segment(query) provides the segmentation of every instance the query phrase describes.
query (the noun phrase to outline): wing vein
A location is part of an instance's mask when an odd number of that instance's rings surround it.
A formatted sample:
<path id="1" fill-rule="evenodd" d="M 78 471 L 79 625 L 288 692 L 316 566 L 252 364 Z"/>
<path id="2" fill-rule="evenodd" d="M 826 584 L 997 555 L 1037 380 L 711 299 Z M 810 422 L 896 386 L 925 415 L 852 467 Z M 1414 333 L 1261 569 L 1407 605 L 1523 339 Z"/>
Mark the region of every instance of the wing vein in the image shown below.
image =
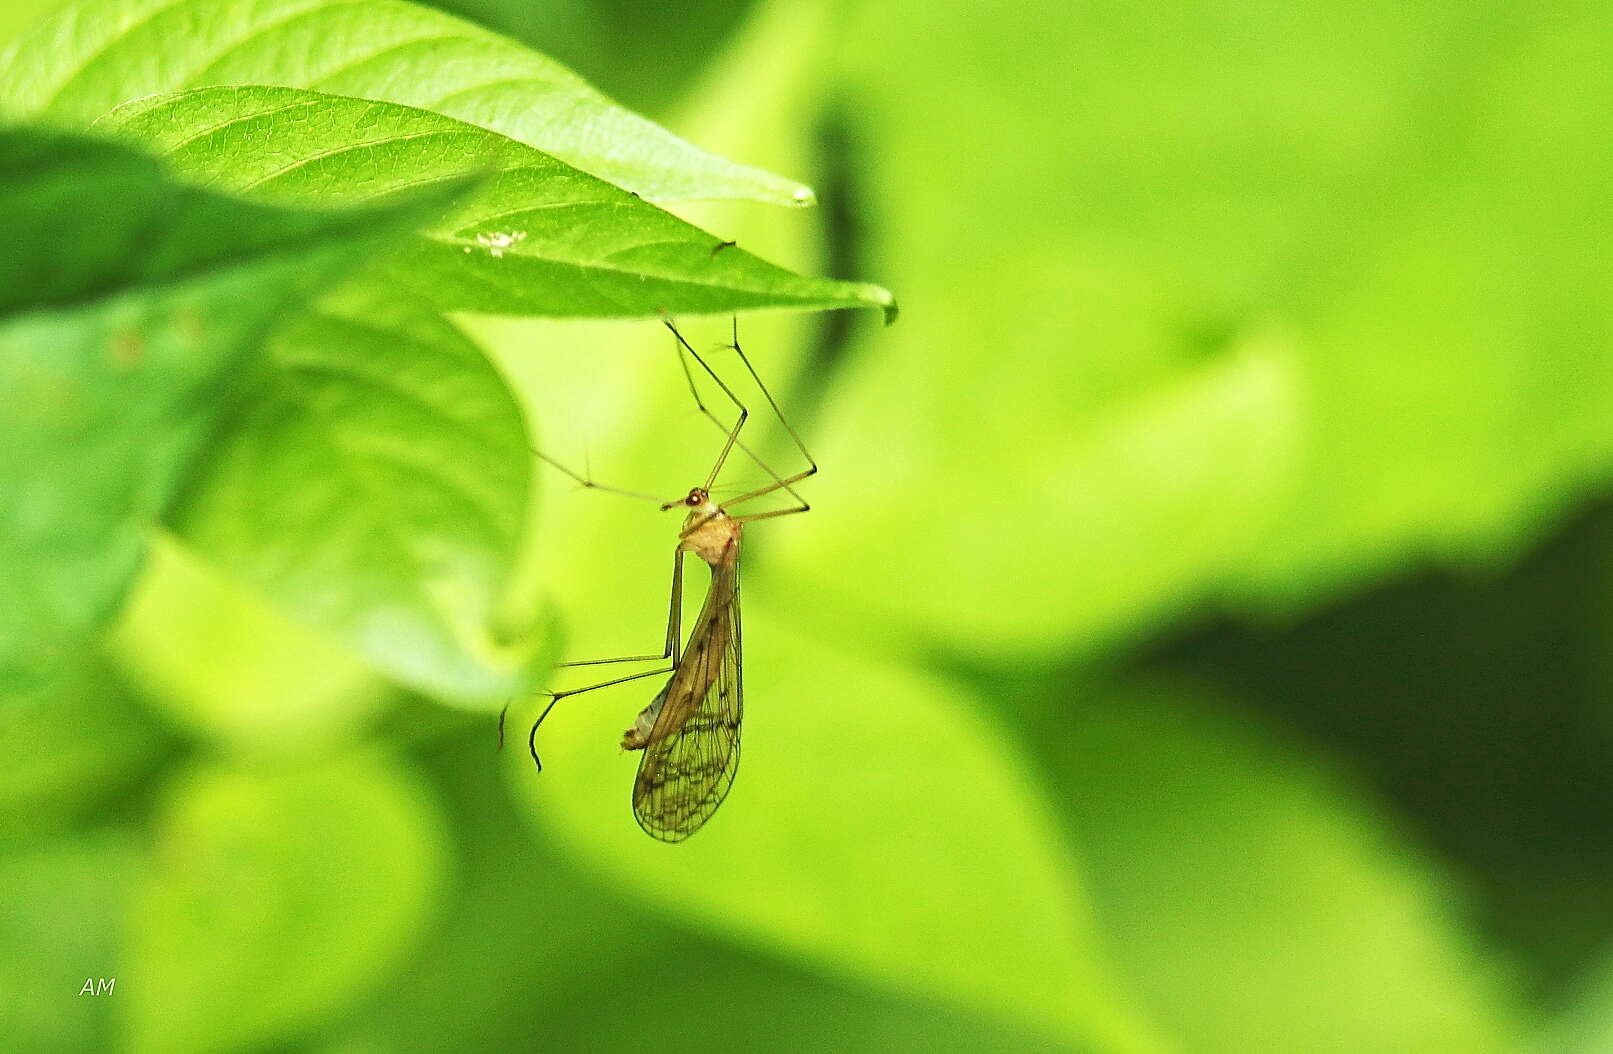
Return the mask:
<path id="1" fill-rule="evenodd" d="M 711 587 L 681 664 L 668 682 L 662 707 L 649 736 L 634 785 L 633 804 L 637 820 L 646 832 L 663 841 L 681 841 L 699 829 L 721 804 L 733 782 L 737 768 L 743 704 L 737 551 L 732 562 L 713 566 Z"/>

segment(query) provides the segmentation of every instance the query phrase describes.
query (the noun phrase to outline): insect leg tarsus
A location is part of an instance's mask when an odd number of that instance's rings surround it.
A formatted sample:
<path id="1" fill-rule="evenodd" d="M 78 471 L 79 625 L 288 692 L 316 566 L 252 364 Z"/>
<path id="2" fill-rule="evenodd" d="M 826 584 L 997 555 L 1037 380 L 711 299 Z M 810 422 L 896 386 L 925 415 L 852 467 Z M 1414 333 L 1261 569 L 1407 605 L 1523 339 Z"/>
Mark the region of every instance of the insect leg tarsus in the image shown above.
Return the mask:
<path id="1" fill-rule="evenodd" d="M 532 725 L 529 734 L 529 751 L 538 770 L 542 772 L 542 765 L 536 750 L 535 740 L 538 729 L 557 703 L 563 699 L 604 688 L 629 682 L 648 677 L 665 675 L 675 671 L 677 666 L 670 666 L 665 668 L 637 673 L 562 692 L 550 692 L 542 693 L 549 696 L 549 702 Z"/>
<path id="2" fill-rule="evenodd" d="M 536 749 L 535 740 L 538 729 L 558 700 L 559 696 L 551 695 L 550 701 L 534 722 L 529 731 L 529 751 L 537 771 L 542 772 L 542 764 Z"/>

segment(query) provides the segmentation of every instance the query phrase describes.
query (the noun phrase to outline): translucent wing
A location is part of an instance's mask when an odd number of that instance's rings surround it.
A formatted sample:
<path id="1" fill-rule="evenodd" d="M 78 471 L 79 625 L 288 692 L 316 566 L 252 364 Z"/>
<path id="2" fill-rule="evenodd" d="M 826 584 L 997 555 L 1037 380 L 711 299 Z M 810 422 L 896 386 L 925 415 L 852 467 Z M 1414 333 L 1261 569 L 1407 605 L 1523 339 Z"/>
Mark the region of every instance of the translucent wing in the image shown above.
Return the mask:
<path id="1" fill-rule="evenodd" d="M 681 664 L 662 694 L 660 711 L 634 781 L 633 806 L 639 825 L 653 837 L 670 842 L 682 841 L 701 827 L 723 801 L 737 773 L 743 701 L 739 596 L 737 565 L 717 569 L 708 603 Z"/>

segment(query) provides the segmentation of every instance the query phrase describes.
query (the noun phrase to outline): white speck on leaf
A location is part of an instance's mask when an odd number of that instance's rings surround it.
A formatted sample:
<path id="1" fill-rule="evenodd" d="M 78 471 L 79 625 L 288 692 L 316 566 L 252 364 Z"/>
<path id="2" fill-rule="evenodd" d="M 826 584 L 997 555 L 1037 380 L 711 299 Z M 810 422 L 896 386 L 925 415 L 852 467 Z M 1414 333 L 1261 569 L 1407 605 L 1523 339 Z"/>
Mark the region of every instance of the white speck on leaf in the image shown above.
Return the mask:
<path id="1" fill-rule="evenodd" d="M 484 233 L 476 235 L 476 242 L 488 250 L 495 259 L 503 256 L 504 250 L 524 240 L 527 235 L 523 230 L 515 232 L 500 232 Z"/>

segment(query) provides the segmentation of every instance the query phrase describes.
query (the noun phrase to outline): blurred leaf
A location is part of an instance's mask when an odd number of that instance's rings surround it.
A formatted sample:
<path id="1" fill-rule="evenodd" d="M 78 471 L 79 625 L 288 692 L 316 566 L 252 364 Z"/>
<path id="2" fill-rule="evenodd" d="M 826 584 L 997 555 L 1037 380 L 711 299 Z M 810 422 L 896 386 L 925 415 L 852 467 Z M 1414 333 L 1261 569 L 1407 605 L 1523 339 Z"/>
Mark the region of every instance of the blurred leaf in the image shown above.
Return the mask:
<path id="1" fill-rule="evenodd" d="M 1504 574 L 1479 576 L 1431 567 L 1287 625 L 1219 619 L 1148 649 L 1148 665 L 1205 682 L 1351 763 L 1376 796 L 1392 806 L 1406 832 L 1473 887 L 1470 925 L 1519 962 L 1514 985 L 1553 1005 L 1613 936 L 1613 825 L 1613 692 L 1613 504 L 1605 500 L 1571 529 Z"/>
<path id="2" fill-rule="evenodd" d="M 1387 829 L 1309 762 L 1202 707 L 1179 691 L 1133 691 L 1057 720 L 1057 739 L 1044 739 L 1073 828 L 1080 833 L 1097 913 L 1132 982 L 1185 1049 L 1200 1053 L 1298 1050 L 1323 1054 L 1511 1051 L 1520 1031 L 1517 1010 L 1503 988 L 1501 971 L 1452 922 L 1454 895 Z"/>
<path id="3" fill-rule="evenodd" d="M 1264 305 L 1247 300 L 1219 263 L 1186 244 L 1192 272 L 1156 258 L 1153 229 L 1133 231 L 1138 209 L 1171 210 L 1178 197 L 1155 199 L 1151 150 L 1104 142 L 1103 134 L 1143 134 L 1123 114 L 1152 105 L 1148 66 L 1126 65 L 1091 39 L 1124 31 L 1137 20 L 1131 9 L 1111 12 L 1113 27 L 1090 9 L 1023 0 L 986 14 L 899 0 L 855 4 L 858 16 L 835 23 L 840 164 L 867 210 L 858 225 L 868 257 L 910 300 L 903 325 L 865 337 L 826 392 L 824 423 L 811 438 L 824 483 L 852 500 L 827 500 L 788 533 L 782 566 L 807 618 L 857 636 L 875 633 L 915 649 L 945 648 L 985 662 L 1100 648 L 1207 595 L 1245 564 L 1289 496 L 1305 435 L 1307 404 L 1298 335 Z M 1099 72 L 1125 82 L 1089 99 L 1082 90 Z M 1095 156 L 1089 138 L 1110 151 Z"/>
<path id="4" fill-rule="evenodd" d="M 833 399 L 812 448 L 834 490 L 853 500 L 825 500 L 781 538 L 778 574 L 795 592 L 800 616 L 854 635 L 873 627 L 911 649 L 931 638 L 976 660 L 999 661 L 1034 650 L 1091 652 L 1186 604 L 1254 549 L 1258 527 L 1282 498 L 1301 429 L 1293 346 L 1279 333 L 1250 333 L 1202 361 L 1170 367 L 1095 406 L 1080 406 L 1090 364 L 1077 351 L 1032 365 L 1019 356 L 1047 356 L 1056 337 L 1047 333 L 1006 338 L 1008 349 L 982 358 L 968 343 L 947 342 L 940 319 L 914 318 L 854 374 L 852 385 Z M 1090 289 L 1080 298 L 1090 315 L 1113 322 L 1109 340 L 1138 325 L 1129 302 Z M 891 464 L 904 466 L 900 485 L 891 485 Z M 1004 413 L 981 413 L 978 407 L 1011 407 Z M 1025 322 L 1025 329 L 1043 330 L 1046 320 Z"/>
<path id="5" fill-rule="evenodd" d="M 586 74 L 590 81 L 635 110 L 657 115 L 677 98 L 753 5 L 752 0 L 690 0 L 674 5 L 643 4 L 632 0 L 438 0 L 434 5 L 508 35 Z"/>
<path id="6" fill-rule="evenodd" d="M 368 284 L 327 298 L 272 338 L 267 369 L 199 475 L 192 479 L 171 520 L 179 534 L 208 559 L 259 588 L 291 614 L 342 639 L 389 677 L 442 699 L 500 702 L 529 688 L 535 652 L 530 640 L 500 641 L 495 623 L 525 525 L 531 457 L 519 409 L 483 353 L 445 320 L 407 298 Z"/>
<path id="7" fill-rule="evenodd" d="M 595 867 L 658 907 L 697 925 L 894 989 L 949 1001 L 1048 1031 L 1100 1051 L 1159 1050 L 1145 1022 L 1126 1006 L 1094 940 L 1086 904 L 1049 812 L 1022 761 L 993 728 L 972 713 L 970 700 L 935 679 L 815 644 L 747 601 L 747 682 L 753 686 L 745 732 L 745 773 L 720 813 L 689 843 L 672 848 L 645 837 L 632 821 L 627 798 L 637 757 L 622 757 L 620 731 L 654 691 L 654 684 L 567 700 L 543 727 L 539 744 L 546 770 L 537 775 L 525 757 L 510 757 L 510 773 L 541 825 Z"/>
<path id="8" fill-rule="evenodd" d="M 257 757 L 285 757 L 326 751 L 357 736 L 390 698 L 388 689 L 373 672 L 323 634 L 292 620 L 254 589 L 208 563 L 165 532 L 155 536 L 151 557 L 109 639 L 124 673 L 142 688 L 144 699 L 176 724 L 223 744 L 229 752 Z"/>
<path id="9" fill-rule="evenodd" d="M 408 105 L 458 118 L 554 154 L 587 172 L 658 201 L 737 196 L 793 206 L 812 202 L 811 190 L 797 183 L 715 157 L 610 102 L 568 69 L 507 39 L 427 7 L 386 0 L 84 0 L 19 38 L 0 58 L 0 94 L 9 112 L 77 125 L 87 124 L 126 101 L 191 87 L 226 84 L 282 85 Z"/>
<path id="10" fill-rule="evenodd" d="M 129 1029 L 130 1049 L 143 1053 L 254 1048 L 294 1037 L 374 985 L 419 935 L 431 909 L 443 869 L 444 837 L 434 804 L 411 773 L 381 759 L 351 758 L 310 767 L 269 772 L 217 767 L 193 768 L 175 786 L 158 822 L 157 858 L 152 872 L 135 893 L 128 918 L 127 975 L 138 980 L 120 1005 Z"/>
<path id="11" fill-rule="evenodd" d="M 229 383 L 278 316 L 366 257 L 420 206 L 346 213 L 295 212 L 245 203 L 172 183 L 154 161 L 109 144 L 14 130 L 0 140 L 0 196 L 12 232 L 0 254 L 0 389 L 7 393 L 8 413 L 0 418 L 0 492 L 8 495 L 0 521 L 0 684 L 60 659 L 113 612 L 140 561 L 150 525 L 165 507 L 229 397 Z"/>
<path id="12" fill-rule="evenodd" d="M 127 997 L 128 976 L 118 983 L 118 919 L 139 858 L 132 839 L 122 832 L 101 831 L 0 856 L 0 966 L 0 1033 L 10 1054 L 79 1054 L 84 1051 L 110 1049 L 110 1018 L 117 1001 Z M 80 994 L 89 979 L 114 979 L 113 991 L 100 997 Z"/>
<path id="13" fill-rule="evenodd" d="M 1324 24 L 1301 23 L 1308 84 L 1341 83 L 1334 73 L 1347 63 L 1350 77 L 1394 67 L 1395 77 L 1367 99 L 1329 92 L 1331 104 L 1375 129 L 1371 153 L 1329 175 L 1334 205 L 1306 235 L 1312 246 L 1295 260 L 1315 307 L 1308 370 L 1319 408 L 1300 490 L 1247 578 L 1252 599 L 1286 607 L 1306 602 L 1315 587 L 1388 569 L 1426 551 L 1459 563 L 1494 563 L 1550 525 L 1589 489 L 1603 489 L 1613 470 L 1613 320 L 1606 291 L 1612 286 L 1613 153 L 1596 147 L 1613 137 L 1613 113 L 1600 102 L 1613 92 L 1613 70 L 1602 58 L 1613 45 L 1613 20 L 1594 6 L 1554 3 L 1525 9 L 1454 4 L 1385 11 L 1370 50 L 1338 51 L 1338 27 L 1360 25 L 1361 13 L 1342 4 Z"/>
<path id="14" fill-rule="evenodd" d="M 1603 1054 L 1613 1048 L 1613 958 L 1609 958 L 1589 973 L 1580 985 L 1574 1001 L 1550 1022 L 1538 1042 L 1527 1047 L 1530 1054 Z"/>
<path id="15" fill-rule="evenodd" d="M 0 43 L 9 41 L 25 29 L 30 27 L 44 16 L 62 5 L 63 0 L 16 0 L 0 7 Z"/>
<path id="16" fill-rule="evenodd" d="M 8 760 L 0 772 L 0 844 L 38 837 L 101 804 L 150 767 L 164 744 L 161 732 L 135 705 L 99 658 L 88 657 L 0 709 L 0 757 Z"/>
<path id="17" fill-rule="evenodd" d="M 1209 593 L 1291 594 L 1294 601 L 1421 547 L 1472 558 L 1538 527 L 1583 480 L 1606 479 L 1613 457 L 1608 254 L 1610 154 L 1586 149 L 1608 137 L 1608 20 L 1592 9 L 1547 7 L 1513 19 L 1481 4 L 1261 6 L 1229 16 L 1219 4 L 1068 6 L 1023 0 L 982 13 L 908 0 L 867 0 L 837 26 L 838 82 L 872 261 L 908 303 L 909 322 L 863 341 L 815 452 L 856 500 L 808 519 L 789 563 L 797 579 L 827 561 L 852 559 L 843 584 L 805 591 L 811 615 L 858 632 L 880 626 L 988 660 L 1113 641 Z M 1030 583 L 1006 604 L 1002 582 Z M 889 464 L 903 465 L 901 487 L 888 486 Z"/>
<path id="18" fill-rule="evenodd" d="M 646 936 L 617 904 L 536 843 L 512 811 L 495 759 L 491 724 L 433 747 L 423 761 L 459 838 L 455 851 L 458 880 L 425 953 L 412 958 L 395 981 L 376 990 L 337 1030 L 330 1051 L 422 1052 L 523 1049 L 539 1042 L 546 1048 L 567 1048 L 555 1020 L 573 987 L 595 989 L 585 1003 L 606 1004 L 597 986 L 613 982 L 615 964 L 644 944 Z M 580 1035 L 579 1048 L 600 1049 L 597 1021 Z"/>
<path id="19" fill-rule="evenodd" d="M 502 136 L 423 110 L 283 88 L 210 88 L 131 103 L 99 123 L 163 154 L 185 175 L 282 204 L 349 204 L 480 170 L 497 174 L 395 260 L 389 276 L 433 298 L 444 309 L 493 313 L 574 316 L 653 315 L 656 311 L 715 313 L 750 307 L 892 307 L 890 293 L 877 287 L 797 276 L 716 239 L 628 193 Z"/>
<path id="20" fill-rule="evenodd" d="M 658 1054 L 709 1054 L 716 1021 L 733 1048 L 765 1035 L 769 1054 L 909 1050 L 971 1054 L 1047 1049 L 1048 1037 L 938 1003 L 903 998 L 831 981 L 771 957 L 744 952 L 677 927 L 573 865 L 511 816 L 508 789 L 490 758 L 485 727 L 445 743 L 426 761 L 464 839 L 457 851 L 463 879 L 428 950 L 335 1031 L 327 1051 L 419 1052 L 544 1049 L 604 1052 L 644 1049 L 646 1016 L 617 1012 L 675 984 L 677 996 L 655 999 L 654 1047 Z M 668 962 L 679 963 L 674 981 Z"/>

